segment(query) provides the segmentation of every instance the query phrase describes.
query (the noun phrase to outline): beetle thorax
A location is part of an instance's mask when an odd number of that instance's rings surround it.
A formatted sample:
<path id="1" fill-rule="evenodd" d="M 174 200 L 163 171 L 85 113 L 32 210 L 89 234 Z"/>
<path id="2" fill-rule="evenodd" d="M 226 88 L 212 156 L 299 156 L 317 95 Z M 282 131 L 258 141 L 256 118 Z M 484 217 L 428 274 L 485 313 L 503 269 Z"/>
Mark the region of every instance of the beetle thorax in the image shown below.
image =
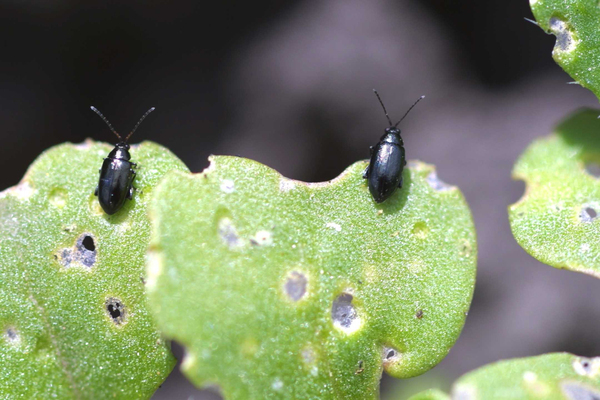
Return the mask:
<path id="1" fill-rule="evenodd" d="M 394 127 L 390 127 L 385 130 L 385 134 L 381 137 L 380 142 L 385 143 L 389 143 L 396 144 L 402 146 L 403 146 L 403 141 L 400 135 L 400 130 Z"/>
<path id="2" fill-rule="evenodd" d="M 129 145 L 125 143 L 121 142 L 116 145 L 114 149 L 109 153 L 108 158 L 120 159 L 121 160 L 129 161 L 131 158 L 129 151 Z"/>

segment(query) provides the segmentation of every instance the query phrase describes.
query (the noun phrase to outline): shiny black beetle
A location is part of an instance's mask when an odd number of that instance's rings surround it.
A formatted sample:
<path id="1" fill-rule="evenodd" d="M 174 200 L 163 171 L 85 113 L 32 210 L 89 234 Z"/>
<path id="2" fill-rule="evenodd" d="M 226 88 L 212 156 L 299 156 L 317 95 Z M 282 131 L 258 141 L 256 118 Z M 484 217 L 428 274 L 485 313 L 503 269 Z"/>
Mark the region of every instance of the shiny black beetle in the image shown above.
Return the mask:
<path id="1" fill-rule="evenodd" d="M 421 96 L 409 109 L 403 117 L 394 125 L 391 120 L 379 95 L 375 89 L 374 91 L 391 126 L 385 129 L 385 133 L 380 140 L 375 146 L 371 146 L 371 155 L 370 162 L 364 172 L 363 177 L 368 180 L 369 191 L 377 203 L 381 203 L 391 196 L 397 188 L 402 188 L 402 173 L 406 162 L 404 144 L 401 136 L 401 132 L 397 127 L 399 123 L 403 120 L 417 103 L 426 96 Z"/>
<path id="2" fill-rule="evenodd" d="M 100 172 L 99 182 L 96 188 L 95 193 L 103 210 L 110 215 L 116 213 L 123 205 L 126 199 L 132 199 L 134 189 L 133 185 L 133 181 L 136 175 L 134 169 L 137 165 L 131 161 L 131 157 L 129 151 L 130 147 L 127 143 L 128 140 L 142 122 L 155 108 L 150 108 L 140 119 L 126 138 L 124 139 L 119 135 L 109 122 L 99 110 L 92 106 L 91 109 L 98 114 L 120 141 L 104 160 Z"/>

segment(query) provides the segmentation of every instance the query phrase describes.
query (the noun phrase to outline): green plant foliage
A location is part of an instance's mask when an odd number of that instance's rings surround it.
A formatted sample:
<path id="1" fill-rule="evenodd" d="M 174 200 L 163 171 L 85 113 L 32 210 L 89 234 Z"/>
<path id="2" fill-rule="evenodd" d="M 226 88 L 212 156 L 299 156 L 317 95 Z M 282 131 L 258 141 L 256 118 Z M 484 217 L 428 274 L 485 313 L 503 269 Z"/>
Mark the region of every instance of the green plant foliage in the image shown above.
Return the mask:
<path id="1" fill-rule="evenodd" d="M 148 200 L 157 181 L 169 170 L 187 170 L 179 159 L 162 147 L 148 141 L 132 148 L 132 160 L 138 164 L 135 186 L 139 189 L 119 212 L 112 216 L 104 214 L 94 194 L 99 175 L 98 170 L 112 146 L 88 141 L 80 145 L 64 144 L 45 151 L 31 166 L 20 184 L 0 193 L 0 398 L 121 399 L 149 398 L 173 368 L 174 360 L 169 348 L 161 338 L 148 311 L 144 283 L 145 256 L 150 234 L 150 226 L 146 213 Z"/>
<path id="2" fill-rule="evenodd" d="M 546 31 L 556 36 L 556 43 L 552 54 L 555 61 L 580 85 L 591 90 L 600 99 L 600 6 L 598 0 L 530 0 L 532 11 L 540 27 Z"/>
<path id="3" fill-rule="evenodd" d="M 409 400 L 449 400 L 451 399 L 449 395 L 440 390 L 436 389 L 430 389 L 414 395 L 409 398 Z"/>
<path id="4" fill-rule="evenodd" d="M 509 207 L 509 216 L 512 232 L 519 244 L 530 254 L 542 262 L 557 267 L 586 273 L 600 277 L 600 221 L 597 217 L 600 212 L 600 180 L 590 173 L 596 165 L 600 165 L 600 121 L 596 110 L 582 110 L 567 119 L 558 126 L 554 135 L 534 141 L 517 162 L 513 170 L 513 178 L 526 181 L 525 195 L 516 203 Z"/>
<path id="5" fill-rule="evenodd" d="M 552 353 L 534 357 L 505 360 L 482 367 L 463 376 L 454 384 L 451 392 L 453 399 L 470 400 L 504 400 L 509 399 L 530 400 L 591 400 L 600 398 L 600 358 L 585 358 L 566 353 Z M 445 399 L 442 393 L 428 391 L 414 396 L 409 400 L 440 400 Z"/>
<path id="6" fill-rule="evenodd" d="M 433 167 L 416 161 L 404 172 L 404 187 L 379 206 L 372 200 L 362 173 L 367 163 L 358 161 L 332 182 L 306 183 L 288 179 L 262 164 L 241 157 L 211 157 L 211 166 L 201 174 L 169 173 L 157 188 L 151 210 L 153 227 L 148 269 L 149 299 L 161 331 L 187 347 L 183 371 L 198 386 L 217 384 L 226 399 L 265 399 L 270 398 L 377 399 L 382 371 L 405 379 L 422 373 L 437 364 L 447 353 L 462 329 L 472 296 L 476 265 L 476 238 L 470 212 L 459 190 L 438 180 Z"/>

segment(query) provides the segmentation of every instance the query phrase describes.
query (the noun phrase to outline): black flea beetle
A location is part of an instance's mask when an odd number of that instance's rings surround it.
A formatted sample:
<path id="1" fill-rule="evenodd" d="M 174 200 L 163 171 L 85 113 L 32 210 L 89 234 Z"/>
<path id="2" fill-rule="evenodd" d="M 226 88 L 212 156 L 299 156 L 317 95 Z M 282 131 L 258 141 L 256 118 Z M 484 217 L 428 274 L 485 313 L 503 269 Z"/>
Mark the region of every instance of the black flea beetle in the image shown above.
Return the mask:
<path id="1" fill-rule="evenodd" d="M 110 215 L 116 213 L 123 205 L 126 199 L 132 199 L 134 189 L 133 185 L 133 181 L 136 175 L 134 169 L 137 165 L 131 161 L 131 157 L 129 152 L 130 146 L 126 143 L 141 123 L 155 108 L 151 108 L 142 116 L 128 136 L 123 139 L 99 110 L 92 106 L 90 108 L 100 116 L 114 134 L 118 137 L 120 141 L 104 160 L 101 168 L 98 186 L 96 188 L 95 193 L 103 210 Z"/>
<path id="2" fill-rule="evenodd" d="M 375 89 L 373 89 L 382 107 L 390 125 L 385 131 L 379 142 L 375 146 L 371 146 L 371 155 L 370 162 L 364 172 L 363 177 L 368 180 L 369 191 L 377 203 L 381 203 L 391 196 L 397 188 L 402 188 L 402 173 L 406 162 L 404 144 L 401 136 L 401 132 L 397 127 L 399 123 L 403 120 L 417 103 L 426 96 L 421 96 L 409 109 L 403 117 L 394 125 L 391 120 L 379 95 Z"/>

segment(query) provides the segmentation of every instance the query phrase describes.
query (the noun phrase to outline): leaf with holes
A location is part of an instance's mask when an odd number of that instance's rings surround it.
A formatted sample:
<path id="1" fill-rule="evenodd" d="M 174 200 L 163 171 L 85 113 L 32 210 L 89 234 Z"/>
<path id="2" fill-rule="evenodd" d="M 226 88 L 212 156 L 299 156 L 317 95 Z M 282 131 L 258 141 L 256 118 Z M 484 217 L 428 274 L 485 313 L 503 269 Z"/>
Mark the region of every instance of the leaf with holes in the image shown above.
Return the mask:
<path id="1" fill-rule="evenodd" d="M 137 163 L 136 192 L 120 211 L 112 216 L 105 215 L 93 193 L 98 181 L 98 170 L 112 146 L 88 141 L 80 145 L 64 144 L 46 151 L 31 166 L 20 184 L 0 193 L 0 328 L 3 332 L 0 341 L 0 398 L 57 398 L 122 399 L 149 398 L 174 367 L 174 359 L 155 327 L 148 310 L 144 284 L 145 255 L 150 235 L 150 225 L 146 214 L 147 204 L 156 182 L 169 170 L 187 170 L 180 160 L 163 147 L 147 142 L 132 147 L 132 159 Z"/>
<path id="2" fill-rule="evenodd" d="M 498 400 L 512 399 L 533 400 L 541 399 L 548 400 L 591 400 L 600 398 L 600 358 L 585 358 L 566 353 L 553 353 L 540 356 L 505 360 L 482 367 L 463 376 L 453 385 L 451 394 L 453 399 L 475 399 Z M 429 391 L 414 396 L 409 400 L 444 400 L 443 393 Z"/>
<path id="3" fill-rule="evenodd" d="M 526 191 L 522 199 L 509 207 L 509 216 L 512 232 L 519 244 L 530 254 L 542 262 L 552 266 L 586 273 L 600 277 L 600 221 L 596 218 L 600 212 L 600 181 L 590 171 L 594 164 L 600 164 L 600 121 L 596 110 L 582 110 L 567 119 L 556 128 L 554 135 L 535 141 L 518 160 L 513 170 L 513 178 L 526 181 Z"/>
<path id="4" fill-rule="evenodd" d="M 540 27 L 548 33 L 556 35 L 556 42 L 552 54 L 554 59 L 577 83 L 593 92 L 600 99 L 600 3 L 596 0 L 530 0 L 532 11 Z"/>
<path id="5" fill-rule="evenodd" d="M 459 190 L 438 180 L 432 166 L 415 161 L 404 173 L 404 187 L 379 206 L 374 202 L 361 175 L 367 163 L 358 161 L 332 182 L 310 184 L 287 179 L 266 166 L 247 159 L 221 156 L 211 158 L 211 166 L 201 174 L 169 173 L 157 188 L 151 208 L 153 227 L 148 269 L 148 291 L 157 321 L 164 333 L 187 347 L 183 371 L 198 386 L 219 384 L 226 399 L 305 398 L 377 399 L 382 370 L 402 379 L 420 374 L 435 366 L 448 352 L 462 329 L 473 291 L 476 265 L 476 238 L 470 212 Z"/>

